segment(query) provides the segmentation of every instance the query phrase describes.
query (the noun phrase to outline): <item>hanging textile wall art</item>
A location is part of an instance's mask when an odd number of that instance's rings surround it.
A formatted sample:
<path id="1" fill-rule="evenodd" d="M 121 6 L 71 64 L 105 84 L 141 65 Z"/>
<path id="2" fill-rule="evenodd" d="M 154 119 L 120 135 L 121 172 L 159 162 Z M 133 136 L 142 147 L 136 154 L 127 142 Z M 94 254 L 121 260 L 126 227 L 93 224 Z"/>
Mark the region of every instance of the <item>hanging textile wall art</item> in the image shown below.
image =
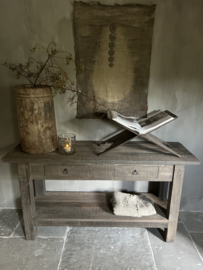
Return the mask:
<path id="1" fill-rule="evenodd" d="M 125 115 L 142 116 L 146 115 L 147 107 L 147 101 L 151 54 L 152 40 L 154 20 L 155 5 L 117 5 L 113 6 L 103 5 L 99 3 L 91 3 L 75 2 L 74 15 L 75 46 L 76 62 L 83 67 L 83 72 L 77 72 L 77 89 L 87 96 L 91 97 L 104 105 L 96 108 L 92 102 L 87 102 L 86 96 L 80 95 L 78 99 L 77 118 L 97 118 L 101 113 L 105 113 L 107 108 L 118 112 Z"/>

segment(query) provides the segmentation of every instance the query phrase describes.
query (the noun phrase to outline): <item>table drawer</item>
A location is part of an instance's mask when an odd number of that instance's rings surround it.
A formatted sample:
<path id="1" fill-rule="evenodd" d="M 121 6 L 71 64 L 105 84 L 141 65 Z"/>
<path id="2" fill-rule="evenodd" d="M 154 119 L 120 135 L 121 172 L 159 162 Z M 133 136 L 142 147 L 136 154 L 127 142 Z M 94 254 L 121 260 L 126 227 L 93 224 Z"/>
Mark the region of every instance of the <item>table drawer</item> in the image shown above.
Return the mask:
<path id="1" fill-rule="evenodd" d="M 115 177 L 118 179 L 128 180 L 147 181 L 172 181 L 173 171 L 173 166 L 171 165 L 166 166 L 162 165 L 161 166 L 155 165 L 138 165 L 134 164 L 136 165 L 116 165 L 115 170 Z"/>
<path id="2" fill-rule="evenodd" d="M 137 181 L 172 181 L 173 173 L 173 165 L 140 165 L 142 164 L 134 165 L 103 165 L 105 164 L 97 165 L 56 165 L 52 164 L 50 165 L 46 165 L 30 164 L 30 177 L 34 179 L 56 179 L 79 180 L 104 180 Z"/>
<path id="3" fill-rule="evenodd" d="M 69 179 L 74 180 L 74 179 L 78 180 L 83 179 L 89 179 L 89 166 L 82 165 L 82 166 L 63 165 L 46 165 L 45 168 L 45 177 L 49 179 L 51 179 L 55 177 Z"/>
<path id="4" fill-rule="evenodd" d="M 48 179 L 60 179 L 81 180 L 114 180 L 115 176 L 114 172 L 115 170 L 115 166 L 113 165 L 62 165 L 45 165 L 45 177 Z"/>

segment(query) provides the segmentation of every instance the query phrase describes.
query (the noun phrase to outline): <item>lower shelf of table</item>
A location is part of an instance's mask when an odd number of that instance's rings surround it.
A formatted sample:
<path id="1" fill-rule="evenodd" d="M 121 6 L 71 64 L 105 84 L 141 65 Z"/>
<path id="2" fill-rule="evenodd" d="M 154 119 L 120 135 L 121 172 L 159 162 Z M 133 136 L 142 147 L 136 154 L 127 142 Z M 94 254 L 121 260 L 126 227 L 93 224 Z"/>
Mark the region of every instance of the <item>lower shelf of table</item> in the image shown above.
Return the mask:
<path id="1" fill-rule="evenodd" d="M 110 200 L 112 196 L 112 193 L 95 193 L 67 192 L 48 192 L 43 196 L 35 197 L 37 215 L 36 216 L 37 225 L 42 226 L 65 226 L 106 227 L 146 227 L 167 228 L 168 224 L 168 220 L 165 215 L 166 201 L 160 199 L 154 195 L 149 193 L 145 195 L 154 202 L 157 214 L 150 216 L 140 218 L 116 216 L 113 213 Z"/>

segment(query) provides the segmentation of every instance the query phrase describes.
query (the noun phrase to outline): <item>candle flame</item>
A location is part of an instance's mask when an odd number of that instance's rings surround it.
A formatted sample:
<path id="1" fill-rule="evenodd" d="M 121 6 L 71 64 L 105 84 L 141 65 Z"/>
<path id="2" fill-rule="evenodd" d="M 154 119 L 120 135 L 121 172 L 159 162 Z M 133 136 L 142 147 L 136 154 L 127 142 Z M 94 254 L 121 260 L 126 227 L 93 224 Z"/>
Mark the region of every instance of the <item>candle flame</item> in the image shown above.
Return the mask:
<path id="1" fill-rule="evenodd" d="M 71 142 L 67 139 L 66 138 L 65 143 L 64 149 L 69 150 L 71 149 Z"/>

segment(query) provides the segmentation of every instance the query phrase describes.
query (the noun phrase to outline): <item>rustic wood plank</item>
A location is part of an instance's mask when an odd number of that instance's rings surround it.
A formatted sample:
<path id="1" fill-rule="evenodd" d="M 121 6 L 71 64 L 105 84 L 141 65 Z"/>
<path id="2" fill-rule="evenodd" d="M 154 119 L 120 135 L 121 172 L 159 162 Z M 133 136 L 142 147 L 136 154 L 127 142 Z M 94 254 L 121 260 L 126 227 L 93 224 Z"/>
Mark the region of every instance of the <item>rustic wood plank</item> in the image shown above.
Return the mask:
<path id="1" fill-rule="evenodd" d="M 45 165 L 45 174 L 44 179 L 56 179 L 61 180 L 59 179 L 70 180 L 101 180 L 132 181 L 161 181 L 168 182 L 172 181 L 173 171 L 173 166 L 171 165 L 166 166 L 162 165 L 158 166 L 148 164 L 146 165 L 110 165 L 104 165 L 106 164 L 100 165 L 95 164 L 89 165 L 64 165 L 62 166 L 53 164 L 51 165 Z M 40 180 L 44 178 L 39 177 Z M 137 174 L 135 172 L 136 170 Z"/>
<path id="2" fill-rule="evenodd" d="M 88 202 L 97 204 L 98 203 L 107 203 L 112 198 L 113 194 L 113 192 L 47 192 L 42 196 L 38 196 L 34 198 L 37 203 L 42 202 L 65 202 L 74 203 L 78 202 L 83 203 L 88 203 Z M 143 195 L 145 196 L 153 202 L 158 205 L 165 209 L 167 208 L 167 201 L 164 199 L 159 198 L 153 194 L 151 193 L 139 193 L 139 195 Z"/>
<path id="3" fill-rule="evenodd" d="M 35 224 L 34 225 L 35 211 L 34 197 L 32 181 L 29 178 L 29 171 L 28 164 L 18 164 L 18 172 L 20 188 L 22 205 L 23 215 L 25 230 L 25 235 L 27 240 L 34 240 L 36 237 L 37 232 L 37 228 Z"/>
<path id="4" fill-rule="evenodd" d="M 144 194 L 155 203 L 155 207 L 157 211 L 157 214 L 151 216 L 138 218 L 130 217 L 115 216 L 112 211 L 112 208 L 110 200 L 112 197 L 112 192 L 107 193 L 81 192 L 52 192 L 47 192 L 44 196 L 40 196 L 36 197 L 37 215 L 37 220 L 38 224 L 51 226 L 55 225 L 66 226 L 98 226 L 121 227 L 155 227 L 166 228 L 168 223 L 165 215 L 159 206 L 165 205 L 165 202 L 164 202 L 152 194 Z"/>
<path id="5" fill-rule="evenodd" d="M 140 135 L 138 136 L 152 142 L 153 143 L 159 146 L 160 146 L 161 150 L 160 148 L 160 152 L 162 149 L 165 149 L 166 151 L 171 153 L 178 157 L 181 157 L 181 155 L 179 154 L 170 147 L 169 147 L 159 140 L 160 139 L 156 137 L 151 134 L 142 134 L 144 135 Z"/>
<path id="6" fill-rule="evenodd" d="M 32 164 L 29 164 L 29 168 L 30 176 L 32 179 L 43 177 L 45 176 L 44 165 L 35 163 L 34 164 L 30 163 Z"/>
<path id="7" fill-rule="evenodd" d="M 68 205 L 77 206 L 98 206 L 105 204 L 110 205 L 110 199 L 112 198 L 113 194 L 112 192 L 46 192 L 44 196 L 39 196 L 35 197 L 36 202 L 40 205 L 40 203 L 47 202 L 67 202 L 70 204 Z M 165 199 L 159 198 L 153 194 L 151 193 L 139 193 L 139 195 L 144 195 L 154 203 L 158 205 L 163 209 L 167 209 L 167 200 Z"/>
<path id="8" fill-rule="evenodd" d="M 144 195 L 153 202 L 161 207 L 165 209 L 167 209 L 167 200 L 165 199 L 159 198 L 153 194 L 151 193 L 143 193 L 143 195 Z"/>
<path id="9" fill-rule="evenodd" d="M 110 143 L 112 143 L 116 141 L 121 141 L 124 139 L 122 138 L 130 137 L 131 139 L 137 136 L 136 134 L 132 134 L 132 132 L 128 130 L 125 130 L 103 141 L 100 141 L 97 143 L 98 145 L 99 146 L 103 144 Z"/>
<path id="10" fill-rule="evenodd" d="M 59 220 L 55 219 L 51 219 L 46 218 L 48 219 L 41 219 L 37 220 L 39 226 L 61 226 L 80 227 L 126 227 L 151 228 L 161 228 L 163 229 L 167 227 L 167 222 L 163 223 L 160 223 L 157 219 L 157 221 L 150 222 L 149 220 L 146 220 L 142 222 L 130 222 L 118 221 L 116 224 L 115 221 L 105 220 L 97 220 L 97 221 L 76 219 L 74 220 L 64 218 Z"/>
<path id="11" fill-rule="evenodd" d="M 44 195 L 46 191 L 45 186 L 45 180 L 34 180 L 34 184 L 35 196 L 42 196 Z"/>
<path id="12" fill-rule="evenodd" d="M 30 196 L 31 205 L 32 211 L 32 217 L 33 219 L 36 215 L 35 199 L 34 187 L 34 183 L 33 180 L 29 179 Z"/>
<path id="13" fill-rule="evenodd" d="M 58 177 L 64 177 L 67 179 L 84 179 L 88 180 L 90 178 L 89 173 L 90 173 L 90 169 L 89 166 L 80 166 L 62 165 L 63 166 L 55 165 L 46 165 L 45 168 L 45 177 L 49 179 L 51 178 Z"/>
<path id="14" fill-rule="evenodd" d="M 170 185 L 169 195 L 167 213 L 169 221 L 168 227 L 166 230 L 166 242 L 171 242 L 175 241 L 177 227 L 179 210 L 182 188 L 185 167 L 183 166 L 177 166 L 177 164 L 174 168 L 174 175 L 173 180 Z"/>
<path id="15" fill-rule="evenodd" d="M 167 198 L 168 188 L 169 190 L 168 186 L 169 188 L 169 182 L 160 182 L 159 184 L 159 188 L 158 195 L 159 193 L 159 198 L 163 198 L 161 199 L 166 198 Z"/>
<path id="16" fill-rule="evenodd" d="M 128 132 L 123 132 L 120 134 L 114 137 L 114 140 L 112 144 L 107 148 L 103 151 L 99 153 L 98 152 L 98 156 L 99 156 L 110 151 L 111 151 L 117 147 L 118 147 L 123 144 L 124 144 L 129 141 L 136 137 L 137 135 L 131 132 L 130 133 L 127 129 Z M 100 146 L 101 144 L 99 143 L 98 145 Z M 117 137 L 116 141 L 115 138 L 115 137 Z"/>
<path id="17" fill-rule="evenodd" d="M 169 153 L 165 152 L 159 152 L 159 147 L 149 142 L 135 141 L 137 142 L 129 142 L 105 154 L 105 155 L 98 156 L 96 155 L 107 147 L 104 145 L 98 146 L 96 142 L 86 141 L 77 141 L 76 148 L 76 153 L 72 155 L 61 155 L 56 151 L 49 153 L 41 155 L 30 155 L 22 152 L 19 146 L 18 146 L 2 158 L 2 162 L 19 163 L 26 163 L 49 164 L 78 164 L 82 165 L 95 164 L 138 164 L 177 165 L 197 165 L 201 162 L 193 155 L 183 146 L 179 143 L 173 142 L 170 143 L 175 151 L 181 155 L 181 159 Z"/>
<path id="18" fill-rule="evenodd" d="M 36 202 L 41 202 L 45 201 L 50 202 L 50 201 L 57 202 L 100 202 L 107 202 L 107 200 L 111 198 L 113 193 L 111 192 L 52 192 L 48 191 L 50 192 L 46 192 L 44 196 L 37 196 L 35 199 Z"/>
<path id="19" fill-rule="evenodd" d="M 79 207 L 71 205 L 70 204 L 70 208 L 67 203 L 55 203 L 51 202 L 49 203 L 45 202 L 43 207 L 41 202 L 40 204 L 36 203 L 38 211 L 37 216 L 37 222 L 40 224 L 44 223 L 56 224 L 60 225 L 64 223 L 73 226 L 78 226 L 78 221 L 82 225 L 83 221 L 86 226 L 101 226 L 102 224 L 106 226 L 120 227 L 148 227 L 146 226 L 153 227 L 166 228 L 168 225 L 168 220 L 161 215 L 157 214 L 151 216 L 138 218 L 129 217 L 125 217 L 115 216 L 106 204 L 96 206 L 93 203 L 93 206 L 87 206 Z"/>
<path id="20" fill-rule="evenodd" d="M 51 165 L 45 165 L 45 174 L 44 179 L 55 179 L 76 180 L 80 179 L 81 180 L 103 180 L 134 181 L 172 181 L 173 170 L 173 166 L 171 165 L 166 166 L 162 165 L 158 166 L 152 165 L 109 165 L 105 164 L 101 165 L 94 164 L 90 165 L 61 165 L 63 166 L 53 164 Z M 40 175 L 38 179 L 43 179 Z"/>

